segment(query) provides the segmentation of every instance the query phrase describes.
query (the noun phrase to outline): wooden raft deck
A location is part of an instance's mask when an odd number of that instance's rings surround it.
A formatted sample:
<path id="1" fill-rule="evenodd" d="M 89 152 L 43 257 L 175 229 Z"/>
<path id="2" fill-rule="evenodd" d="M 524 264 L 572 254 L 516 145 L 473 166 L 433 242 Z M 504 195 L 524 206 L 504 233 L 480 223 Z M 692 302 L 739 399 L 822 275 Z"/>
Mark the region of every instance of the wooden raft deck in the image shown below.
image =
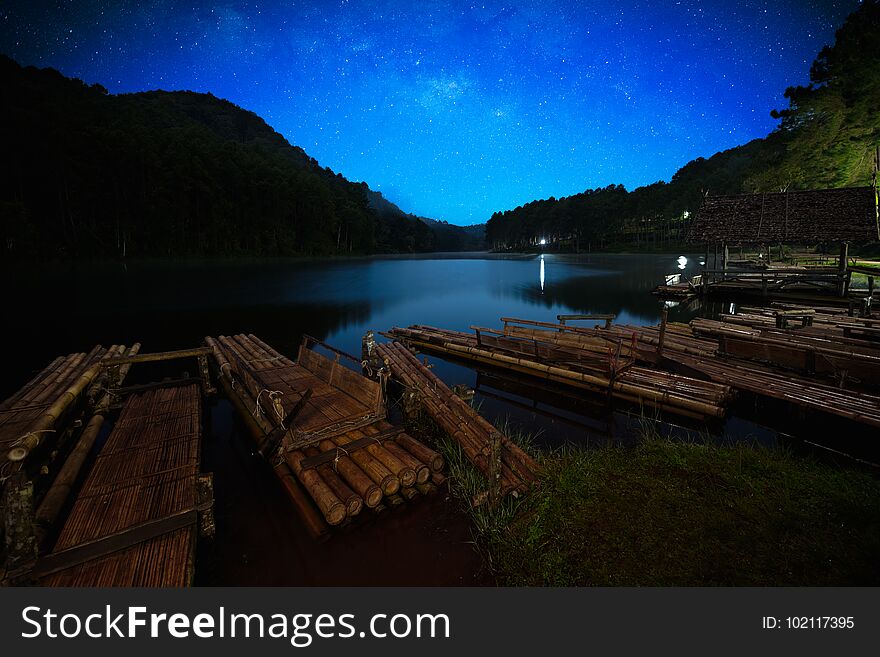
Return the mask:
<path id="1" fill-rule="evenodd" d="M 194 552 L 197 533 L 202 407 L 199 385 L 191 384 L 175 387 L 154 389 L 128 398 L 114 427 L 85 482 L 52 552 L 39 563 L 40 584 L 48 586 L 75 586 L 182 587 L 192 582 Z"/>
<path id="2" fill-rule="evenodd" d="M 307 528 L 315 536 L 327 534 L 330 526 L 339 525 L 359 515 L 364 508 L 378 510 L 432 492 L 442 481 L 443 457 L 387 422 L 382 385 L 342 365 L 340 357 L 351 358 L 337 351 L 333 360 L 310 349 L 317 341 L 307 338 L 301 346 L 296 364 L 253 335 L 205 337 L 217 361 L 222 386 L 248 426 L 261 454 L 268 460 Z"/>

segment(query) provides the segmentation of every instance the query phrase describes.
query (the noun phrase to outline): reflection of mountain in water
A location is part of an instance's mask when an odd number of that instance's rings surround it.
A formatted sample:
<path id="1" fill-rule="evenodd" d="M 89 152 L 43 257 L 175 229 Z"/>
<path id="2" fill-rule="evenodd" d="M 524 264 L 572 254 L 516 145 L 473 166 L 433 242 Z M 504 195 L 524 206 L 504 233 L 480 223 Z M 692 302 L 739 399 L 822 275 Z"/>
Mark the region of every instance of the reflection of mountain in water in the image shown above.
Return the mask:
<path id="1" fill-rule="evenodd" d="M 84 266 L 54 271 L 53 275 L 17 276 L 8 301 L 20 321 L 6 327 L 16 351 L 4 355 L 4 373 L 0 381 L 0 399 L 15 390 L 35 372 L 60 354 L 89 350 L 93 345 L 141 342 L 144 353 L 199 346 L 206 335 L 254 333 L 285 354 L 295 354 L 302 334 L 307 333 L 321 339 L 350 325 L 368 322 L 374 307 L 370 299 L 340 293 L 325 299 L 317 299 L 313 289 L 323 274 L 330 278 L 326 264 L 313 268 L 299 262 L 291 273 L 290 267 L 275 269 L 269 264 L 253 268 L 212 264 L 208 267 L 150 266 L 146 267 Z M 56 304 L 56 321 L 46 321 L 42 300 L 51 298 Z"/>

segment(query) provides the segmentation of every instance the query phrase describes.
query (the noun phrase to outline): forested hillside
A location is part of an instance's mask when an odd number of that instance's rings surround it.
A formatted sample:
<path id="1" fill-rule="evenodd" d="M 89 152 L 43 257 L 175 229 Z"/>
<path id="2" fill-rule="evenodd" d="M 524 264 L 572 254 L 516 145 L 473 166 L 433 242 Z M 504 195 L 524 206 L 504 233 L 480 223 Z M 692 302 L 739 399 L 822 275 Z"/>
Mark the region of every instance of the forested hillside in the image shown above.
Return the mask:
<path id="1" fill-rule="evenodd" d="M 82 257 L 224 255 L 338 255 L 381 252 L 433 251 L 438 237 L 428 225 L 394 207 L 374 209 L 368 200 L 368 185 L 352 183 L 311 159 L 302 149 L 291 145 L 255 114 L 208 94 L 160 91 L 112 96 L 102 87 L 67 78 L 51 69 L 24 68 L 0 55 L 0 77 L 4 98 L 0 111 L 4 174 L 0 179 L 0 231 L 4 257 Z"/>
<path id="2" fill-rule="evenodd" d="M 880 1 L 865 0 L 837 32 L 835 44 L 820 51 L 811 68 L 809 85 L 787 88 L 788 109 L 770 112 L 781 124 L 772 134 L 705 159 L 700 157 L 681 168 L 668 183 L 658 182 L 629 192 L 617 184 L 564 198 L 536 201 L 510 211 L 495 213 L 487 224 L 487 241 L 490 249 L 528 249 L 544 239 L 551 248 L 579 250 L 611 248 L 651 248 L 680 243 L 685 238 L 691 214 L 699 207 L 703 194 L 722 194 L 867 185 L 871 183 L 875 149 L 880 143 Z"/>

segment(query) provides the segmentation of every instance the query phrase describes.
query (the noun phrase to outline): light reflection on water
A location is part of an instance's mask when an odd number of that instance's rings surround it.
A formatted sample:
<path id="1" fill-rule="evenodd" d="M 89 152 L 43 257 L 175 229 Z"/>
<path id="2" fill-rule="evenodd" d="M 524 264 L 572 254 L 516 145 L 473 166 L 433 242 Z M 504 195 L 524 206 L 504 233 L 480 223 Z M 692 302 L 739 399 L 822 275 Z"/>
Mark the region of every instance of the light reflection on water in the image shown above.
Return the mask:
<path id="1" fill-rule="evenodd" d="M 545 266 L 544 255 L 542 254 L 540 258 L 540 276 L 539 274 L 540 281 L 540 285 L 542 293 L 543 293 L 545 285 Z"/>

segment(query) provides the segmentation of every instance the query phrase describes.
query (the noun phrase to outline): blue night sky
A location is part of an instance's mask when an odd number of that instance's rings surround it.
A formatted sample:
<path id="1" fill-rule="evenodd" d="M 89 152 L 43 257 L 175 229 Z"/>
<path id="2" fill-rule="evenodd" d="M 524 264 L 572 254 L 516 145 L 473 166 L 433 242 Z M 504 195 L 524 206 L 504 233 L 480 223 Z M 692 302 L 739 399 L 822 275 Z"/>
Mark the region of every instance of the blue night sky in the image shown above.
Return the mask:
<path id="1" fill-rule="evenodd" d="M 629 189 L 669 177 L 686 162 L 764 136 L 776 126 L 768 111 L 787 105 L 782 94 L 788 85 L 807 82 L 810 63 L 859 1 L 837 0 L 584 1 L 563 0 L 462 2 L 417 0 L 186 3 L 82 0 L 69 2 L 4 2 L 0 9 L 0 50 L 24 65 L 49 66 L 90 83 L 99 82 L 114 93 L 155 89 L 209 91 L 254 112 L 321 163 L 355 181 L 363 180 L 407 211 L 459 224 L 483 222 L 495 211 L 509 209 L 538 198 L 566 196 L 593 187 L 622 182 Z"/>

